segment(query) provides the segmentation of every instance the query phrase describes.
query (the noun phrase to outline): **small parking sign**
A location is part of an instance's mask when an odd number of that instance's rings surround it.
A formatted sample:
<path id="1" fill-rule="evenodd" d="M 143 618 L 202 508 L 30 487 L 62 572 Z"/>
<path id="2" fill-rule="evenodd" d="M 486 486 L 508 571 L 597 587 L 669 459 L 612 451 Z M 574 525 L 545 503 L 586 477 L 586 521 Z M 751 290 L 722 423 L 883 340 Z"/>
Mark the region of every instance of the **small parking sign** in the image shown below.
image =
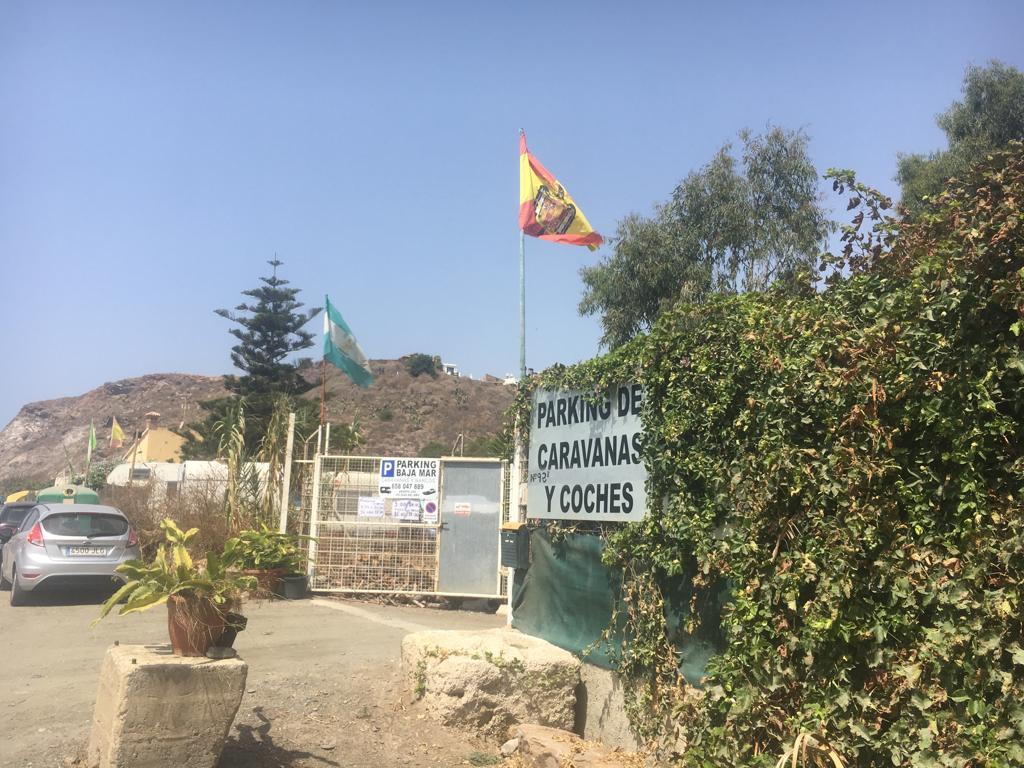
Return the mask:
<path id="1" fill-rule="evenodd" d="M 381 459 L 378 491 L 381 496 L 416 499 L 437 498 L 439 484 L 440 464 L 439 459 L 395 458 L 390 457 Z"/>

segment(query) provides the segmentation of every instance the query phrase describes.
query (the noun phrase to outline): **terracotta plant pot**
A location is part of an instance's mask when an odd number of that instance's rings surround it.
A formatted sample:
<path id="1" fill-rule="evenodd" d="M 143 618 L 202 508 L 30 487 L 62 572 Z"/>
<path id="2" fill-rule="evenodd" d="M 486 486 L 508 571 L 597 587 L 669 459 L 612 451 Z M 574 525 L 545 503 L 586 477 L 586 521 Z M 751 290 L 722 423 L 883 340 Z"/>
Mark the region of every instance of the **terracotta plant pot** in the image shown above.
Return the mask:
<path id="1" fill-rule="evenodd" d="M 181 656 L 204 656 L 208 650 L 223 634 L 225 626 L 225 619 L 223 610 L 207 598 L 185 597 L 174 595 L 167 600 L 168 614 L 168 628 L 173 654 Z"/>
<path id="2" fill-rule="evenodd" d="M 247 569 L 243 570 L 243 575 L 254 577 L 257 582 L 257 593 L 262 596 L 275 595 L 279 587 L 279 583 L 281 578 L 284 574 L 286 570 L 279 568 L 274 569 Z"/>

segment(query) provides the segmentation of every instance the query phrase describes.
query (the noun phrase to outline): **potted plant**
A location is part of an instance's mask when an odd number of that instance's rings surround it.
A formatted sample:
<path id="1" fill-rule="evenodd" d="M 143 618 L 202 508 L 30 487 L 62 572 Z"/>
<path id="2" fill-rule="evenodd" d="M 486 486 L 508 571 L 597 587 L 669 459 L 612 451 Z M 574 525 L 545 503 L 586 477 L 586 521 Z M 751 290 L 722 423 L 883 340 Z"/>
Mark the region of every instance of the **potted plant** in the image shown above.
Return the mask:
<path id="1" fill-rule="evenodd" d="M 232 553 L 208 553 L 205 566 L 196 566 L 187 549 L 187 544 L 199 531 L 195 528 L 183 532 L 171 519 L 165 519 L 159 524 L 165 535 L 165 542 L 157 551 L 152 562 L 133 560 L 118 566 L 117 571 L 127 577 L 127 582 L 104 603 L 97 622 L 106 616 L 119 602 L 124 601 L 118 615 L 149 609 L 164 602 L 168 608 L 168 630 L 173 652 L 182 656 L 201 656 L 220 639 L 225 630 L 226 618 L 240 593 L 253 587 L 253 579 L 228 572 L 234 564 Z"/>
<path id="2" fill-rule="evenodd" d="M 306 554 L 300 547 L 300 542 L 313 538 L 274 531 L 261 524 L 260 530 L 249 530 L 241 532 L 226 543 L 224 552 L 243 573 L 254 578 L 262 594 L 280 594 L 282 580 L 297 576 L 303 580 L 303 594 L 305 585 L 304 576 L 308 559 Z"/>

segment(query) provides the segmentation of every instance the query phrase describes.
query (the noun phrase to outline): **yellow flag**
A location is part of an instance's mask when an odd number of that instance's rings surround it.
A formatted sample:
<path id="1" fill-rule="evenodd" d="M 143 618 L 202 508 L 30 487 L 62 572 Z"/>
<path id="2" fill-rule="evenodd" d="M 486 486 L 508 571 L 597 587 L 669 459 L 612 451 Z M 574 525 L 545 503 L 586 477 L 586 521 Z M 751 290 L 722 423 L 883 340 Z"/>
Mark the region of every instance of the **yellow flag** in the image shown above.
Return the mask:
<path id="1" fill-rule="evenodd" d="M 124 434 L 122 429 L 115 416 L 112 420 L 111 434 L 110 439 L 110 448 L 118 448 L 122 447 L 124 439 Z"/>

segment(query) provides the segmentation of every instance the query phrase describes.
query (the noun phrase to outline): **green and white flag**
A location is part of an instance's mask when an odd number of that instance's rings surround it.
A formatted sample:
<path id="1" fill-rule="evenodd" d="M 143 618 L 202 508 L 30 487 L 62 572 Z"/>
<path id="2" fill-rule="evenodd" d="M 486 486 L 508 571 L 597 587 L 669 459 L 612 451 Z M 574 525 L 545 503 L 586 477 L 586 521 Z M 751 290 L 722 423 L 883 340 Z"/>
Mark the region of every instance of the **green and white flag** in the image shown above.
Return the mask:
<path id="1" fill-rule="evenodd" d="M 356 385 L 365 388 L 369 387 L 373 380 L 369 362 L 342 316 L 325 295 L 324 332 L 323 357 L 329 362 L 347 374 Z"/>
<path id="2" fill-rule="evenodd" d="M 97 442 L 95 429 L 93 421 L 91 419 L 88 436 L 87 459 L 87 464 L 91 462 L 91 457 L 97 446 Z"/>

